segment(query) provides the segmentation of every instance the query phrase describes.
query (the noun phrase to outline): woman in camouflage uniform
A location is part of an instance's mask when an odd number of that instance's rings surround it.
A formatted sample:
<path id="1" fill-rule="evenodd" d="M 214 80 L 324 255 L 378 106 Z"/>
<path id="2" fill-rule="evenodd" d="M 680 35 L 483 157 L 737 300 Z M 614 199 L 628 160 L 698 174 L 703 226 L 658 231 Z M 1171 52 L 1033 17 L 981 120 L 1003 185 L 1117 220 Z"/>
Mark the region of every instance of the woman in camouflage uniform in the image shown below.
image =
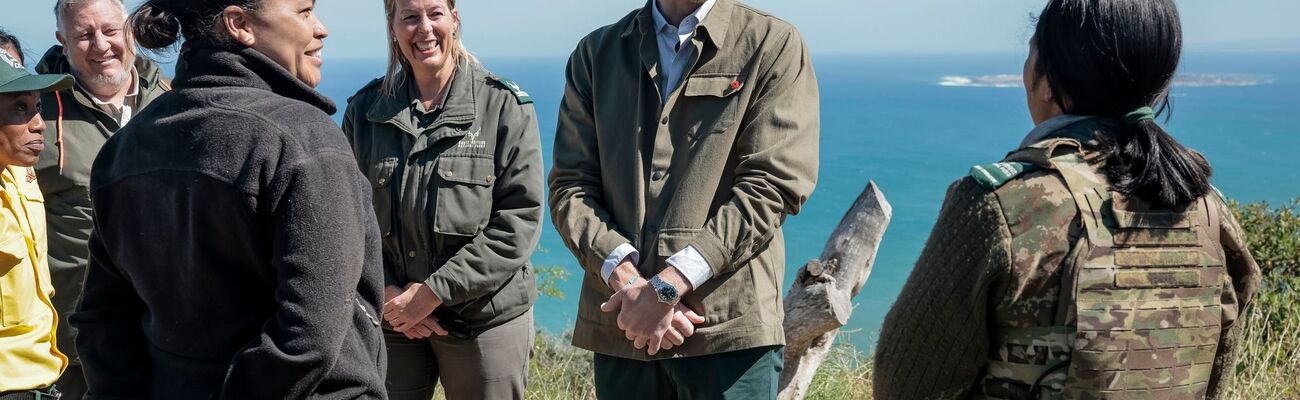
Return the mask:
<path id="1" fill-rule="evenodd" d="M 1245 245 L 1241 228 L 1209 181 L 1212 169 L 1200 154 L 1179 144 L 1153 118 L 1168 106 L 1169 89 L 1178 64 L 1181 44 L 1180 22 L 1173 0 L 1051 0 L 1039 17 L 1024 70 L 1027 100 L 1036 127 L 1003 162 L 978 166 L 952 186 L 928 243 L 883 328 L 877 352 L 874 385 L 877 396 L 890 399 L 931 398 L 1049 399 L 1054 398 L 1153 398 L 1198 399 L 1214 395 L 1230 371 L 1234 323 L 1258 287 L 1259 270 Z"/>

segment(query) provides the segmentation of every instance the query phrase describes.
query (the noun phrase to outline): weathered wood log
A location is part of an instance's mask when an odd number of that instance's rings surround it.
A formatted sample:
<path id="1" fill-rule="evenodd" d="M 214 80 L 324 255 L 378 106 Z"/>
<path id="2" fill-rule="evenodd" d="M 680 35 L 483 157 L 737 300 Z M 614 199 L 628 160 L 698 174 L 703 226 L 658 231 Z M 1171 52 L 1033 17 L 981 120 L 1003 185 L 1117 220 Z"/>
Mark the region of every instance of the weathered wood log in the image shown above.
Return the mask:
<path id="1" fill-rule="evenodd" d="M 869 183 L 832 233 L 819 259 L 810 261 L 798 271 L 795 281 L 784 299 L 785 320 L 784 329 L 786 340 L 784 367 L 780 378 L 778 398 L 782 400 L 802 399 L 806 394 L 816 371 L 825 360 L 841 327 L 846 324 L 853 311 L 852 299 L 860 292 L 870 274 L 881 239 L 892 217 L 892 208 L 874 182 Z"/>

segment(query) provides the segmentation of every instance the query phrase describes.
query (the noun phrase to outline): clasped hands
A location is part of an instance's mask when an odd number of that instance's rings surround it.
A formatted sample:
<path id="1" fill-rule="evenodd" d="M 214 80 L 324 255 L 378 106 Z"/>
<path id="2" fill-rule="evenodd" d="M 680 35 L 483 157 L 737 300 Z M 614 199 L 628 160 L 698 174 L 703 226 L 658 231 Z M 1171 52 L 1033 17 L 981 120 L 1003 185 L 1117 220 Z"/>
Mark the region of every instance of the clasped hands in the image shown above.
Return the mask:
<path id="1" fill-rule="evenodd" d="M 685 339 L 693 335 L 696 325 L 704 323 L 705 319 L 679 301 L 677 305 L 671 306 L 659 301 L 656 292 L 646 279 L 641 279 L 630 260 L 625 260 L 616 267 L 610 278 L 610 286 L 616 290 L 608 301 L 600 305 L 603 312 L 618 312 L 617 325 L 633 343 L 636 349 L 646 349 L 648 355 L 654 356 L 661 350 L 667 350 L 684 343 Z M 661 279 L 675 286 L 682 297 L 690 289 L 684 276 L 671 266 L 659 275 Z M 633 277 L 637 277 L 633 283 L 627 284 Z"/>
<path id="2" fill-rule="evenodd" d="M 422 283 L 415 282 L 407 285 L 405 290 L 395 285 L 389 285 L 385 287 L 385 302 L 383 306 L 383 318 L 396 331 L 403 334 L 408 338 L 414 340 L 427 338 L 434 334 L 445 337 L 449 333 L 439 325 L 437 318 L 432 315 L 433 311 L 442 304 L 442 300 L 427 286 Z"/>

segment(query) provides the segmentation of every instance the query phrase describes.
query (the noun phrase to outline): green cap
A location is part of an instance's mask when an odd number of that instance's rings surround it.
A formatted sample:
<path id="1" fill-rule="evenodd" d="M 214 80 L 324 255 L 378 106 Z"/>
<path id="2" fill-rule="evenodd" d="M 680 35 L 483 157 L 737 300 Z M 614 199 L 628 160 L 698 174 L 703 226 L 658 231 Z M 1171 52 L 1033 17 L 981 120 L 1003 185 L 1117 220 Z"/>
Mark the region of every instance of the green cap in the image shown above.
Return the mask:
<path id="1" fill-rule="evenodd" d="M 36 91 L 41 92 L 47 92 L 67 89 L 73 85 L 73 79 L 70 75 L 62 74 L 53 74 L 35 75 L 29 74 L 19 61 L 7 51 L 0 47 L 0 94 Z"/>

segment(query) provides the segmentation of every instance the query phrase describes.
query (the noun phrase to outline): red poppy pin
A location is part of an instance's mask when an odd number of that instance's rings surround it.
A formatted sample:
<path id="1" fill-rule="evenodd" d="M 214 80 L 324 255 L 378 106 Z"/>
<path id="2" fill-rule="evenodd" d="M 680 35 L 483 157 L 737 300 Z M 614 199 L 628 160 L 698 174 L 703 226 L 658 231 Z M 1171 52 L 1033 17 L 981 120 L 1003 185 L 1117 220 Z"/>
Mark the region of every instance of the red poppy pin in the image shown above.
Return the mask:
<path id="1" fill-rule="evenodd" d="M 730 89 L 734 91 L 734 90 L 738 90 L 744 85 L 738 80 L 733 80 L 730 84 Z"/>

